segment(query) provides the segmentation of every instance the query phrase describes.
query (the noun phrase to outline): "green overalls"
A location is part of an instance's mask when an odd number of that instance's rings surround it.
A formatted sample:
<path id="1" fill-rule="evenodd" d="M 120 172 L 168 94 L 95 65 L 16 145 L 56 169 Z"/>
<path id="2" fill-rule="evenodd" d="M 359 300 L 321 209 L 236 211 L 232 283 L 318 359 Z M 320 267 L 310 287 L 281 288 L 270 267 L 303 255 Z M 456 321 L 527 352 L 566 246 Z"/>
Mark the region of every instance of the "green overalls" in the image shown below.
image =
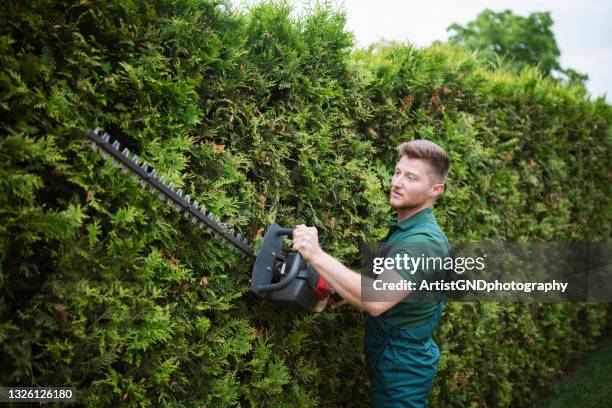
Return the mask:
<path id="1" fill-rule="evenodd" d="M 370 398 L 372 407 L 428 407 L 428 395 L 433 385 L 440 355 L 439 348 L 431 336 L 440 318 L 444 305 L 442 293 L 437 302 L 431 302 L 431 307 L 422 306 L 427 318 L 422 320 L 414 316 L 408 317 L 415 325 L 406 322 L 398 326 L 398 308 L 418 308 L 417 303 L 401 302 L 378 317 L 366 316 L 364 345 L 367 369 L 371 384 Z M 408 242 L 415 237 L 425 238 L 429 241 L 437 241 L 444 250 L 438 254 L 443 257 L 450 254 L 450 244 L 437 224 L 430 208 L 423 210 L 398 224 L 393 221 L 389 233 L 383 242 L 387 242 L 394 236 L 400 240 Z"/>

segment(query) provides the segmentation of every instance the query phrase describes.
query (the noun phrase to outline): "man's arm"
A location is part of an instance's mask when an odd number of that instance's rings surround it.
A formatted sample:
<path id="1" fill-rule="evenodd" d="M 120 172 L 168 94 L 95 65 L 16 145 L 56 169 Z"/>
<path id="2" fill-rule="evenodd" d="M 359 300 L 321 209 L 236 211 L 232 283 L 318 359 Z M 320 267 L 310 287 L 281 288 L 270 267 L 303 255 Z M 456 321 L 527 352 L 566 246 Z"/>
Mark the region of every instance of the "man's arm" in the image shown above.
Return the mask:
<path id="1" fill-rule="evenodd" d="M 380 292 L 380 297 L 385 300 L 378 300 L 364 301 L 362 295 L 362 280 L 367 280 L 363 287 L 372 287 L 374 280 L 368 277 L 363 276 L 349 269 L 339 261 L 321 249 L 318 242 L 318 233 L 316 228 L 298 224 L 293 235 L 293 248 L 299 251 L 304 261 L 310 264 L 325 278 L 338 294 L 348 302 L 373 316 L 377 316 L 385 312 L 399 302 L 409 294 L 409 290 L 401 291 L 397 290 Z M 402 280 L 402 276 L 391 270 L 385 270 L 381 276 L 384 282 L 398 282 Z"/>

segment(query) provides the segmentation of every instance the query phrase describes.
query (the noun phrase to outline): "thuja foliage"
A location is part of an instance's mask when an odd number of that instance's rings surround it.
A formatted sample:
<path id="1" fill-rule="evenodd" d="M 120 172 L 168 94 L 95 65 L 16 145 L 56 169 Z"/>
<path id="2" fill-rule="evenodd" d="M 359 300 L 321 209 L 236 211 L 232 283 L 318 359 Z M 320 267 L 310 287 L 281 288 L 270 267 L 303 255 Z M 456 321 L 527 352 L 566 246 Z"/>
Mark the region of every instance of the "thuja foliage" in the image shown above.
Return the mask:
<path id="1" fill-rule="evenodd" d="M 447 191 L 436 205 L 437 218 L 452 241 L 600 241 L 609 239 L 610 106 L 602 99 L 590 100 L 583 87 L 562 85 L 542 77 L 535 68 L 517 74 L 492 70 L 478 55 L 445 45 L 420 50 L 401 43 L 352 52 L 352 36 L 344 28 L 344 15 L 326 7 L 315 7 L 298 20 L 285 3 L 259 4 L 247 12 L 233 12 L 226 3 L 202 0 L 82 1 L 10 0 L 0 9 L 0 316 L 1 385 L 74 386 L 87 406 L 367 406 L 367 390 L 362 349 L 362 314 L 352 309 L 309 315 L 286 310 L 249 293 L 250 263 L 175 213 L 89 149 L 82 131 L 93 126 L 103 128 L 174 183 L 258 244 L 267 223 L 316 225 L 325 249 L 351 265 L 359 265 L 359 242 L 381 239 L 390 215 L 386 195 L 397 143 L 417 137 L 432 139 L 450 151 L 453 163 Z M 528 403 L 564 371 L 570 361 L 586 351 L 607 324 L 607 307 L 595 304 L 456 304 L 448 304 L 436 338 L 443 352 L 432 398 L 433 406 L 519 406 Z"/>

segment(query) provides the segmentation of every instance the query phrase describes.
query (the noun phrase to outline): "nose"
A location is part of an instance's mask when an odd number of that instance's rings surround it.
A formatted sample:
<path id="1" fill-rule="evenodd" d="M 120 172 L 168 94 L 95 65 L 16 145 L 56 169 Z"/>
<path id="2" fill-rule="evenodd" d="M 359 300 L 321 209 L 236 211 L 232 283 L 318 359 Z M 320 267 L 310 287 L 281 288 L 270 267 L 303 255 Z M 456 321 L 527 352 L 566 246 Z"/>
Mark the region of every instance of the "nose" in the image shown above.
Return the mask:
<path id="1" fill-rule="evenodd" d="M 393 175 L 391 183 L 392 187 L 396 187 L 399 188 L 401 186 L 400 181 L 400 177 L 397 176 L 399 175 Z"/>

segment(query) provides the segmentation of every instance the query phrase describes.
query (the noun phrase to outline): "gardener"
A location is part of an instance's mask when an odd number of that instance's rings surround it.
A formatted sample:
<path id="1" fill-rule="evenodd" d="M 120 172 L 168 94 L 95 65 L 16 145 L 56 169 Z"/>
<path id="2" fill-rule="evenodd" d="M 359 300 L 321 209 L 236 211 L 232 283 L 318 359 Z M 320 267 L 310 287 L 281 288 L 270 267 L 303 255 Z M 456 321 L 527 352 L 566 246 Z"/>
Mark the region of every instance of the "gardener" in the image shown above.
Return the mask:
<path id="1" fill-rule="evenodd" d="M 319 247 L 317 228 L 298 225 L 293 233 L 293 248 L 324 277 L 343 299 L 331 305 L 333 309 L 346 302 L 367 311 L 365 329 L 365 351 L 368 374 L 371 382 L 371 401 L 373 407 L 428 407 L 428 396 L 433 384 L 439 360 L 439 350 L 431 335 L 440 317 L 443 306 L 442 296 L 424 301 L 410 301 L 410 289 L 385 291 L 384 298 L 371 298 L 362 294 L 362 288 L 369 288 L 374 280 L 352 271 Z M 391 222 L 389 231 L 383 242 L 390 250 L 389 259 L 399 254 L 417 257 L 422 255 L 422 245 L 417 254 L 411 253 L 411 245 L 425 243 L 427 256 L 447 257 L 451 248 L 432 212 L 432 206 L 435 200 L 444 190 L 446 178 L 450 168 L 447 154 L 441 147 L 432 142 L 424 140 L 415 140 L 398 145 L 400 159 L 395 168 L 389 199 L 390 204 L 398 213 Z M 416 275 L 405 269 L 386 269 L 377 279 L 383 279 L 388 282 L 414 281 Z"/>

